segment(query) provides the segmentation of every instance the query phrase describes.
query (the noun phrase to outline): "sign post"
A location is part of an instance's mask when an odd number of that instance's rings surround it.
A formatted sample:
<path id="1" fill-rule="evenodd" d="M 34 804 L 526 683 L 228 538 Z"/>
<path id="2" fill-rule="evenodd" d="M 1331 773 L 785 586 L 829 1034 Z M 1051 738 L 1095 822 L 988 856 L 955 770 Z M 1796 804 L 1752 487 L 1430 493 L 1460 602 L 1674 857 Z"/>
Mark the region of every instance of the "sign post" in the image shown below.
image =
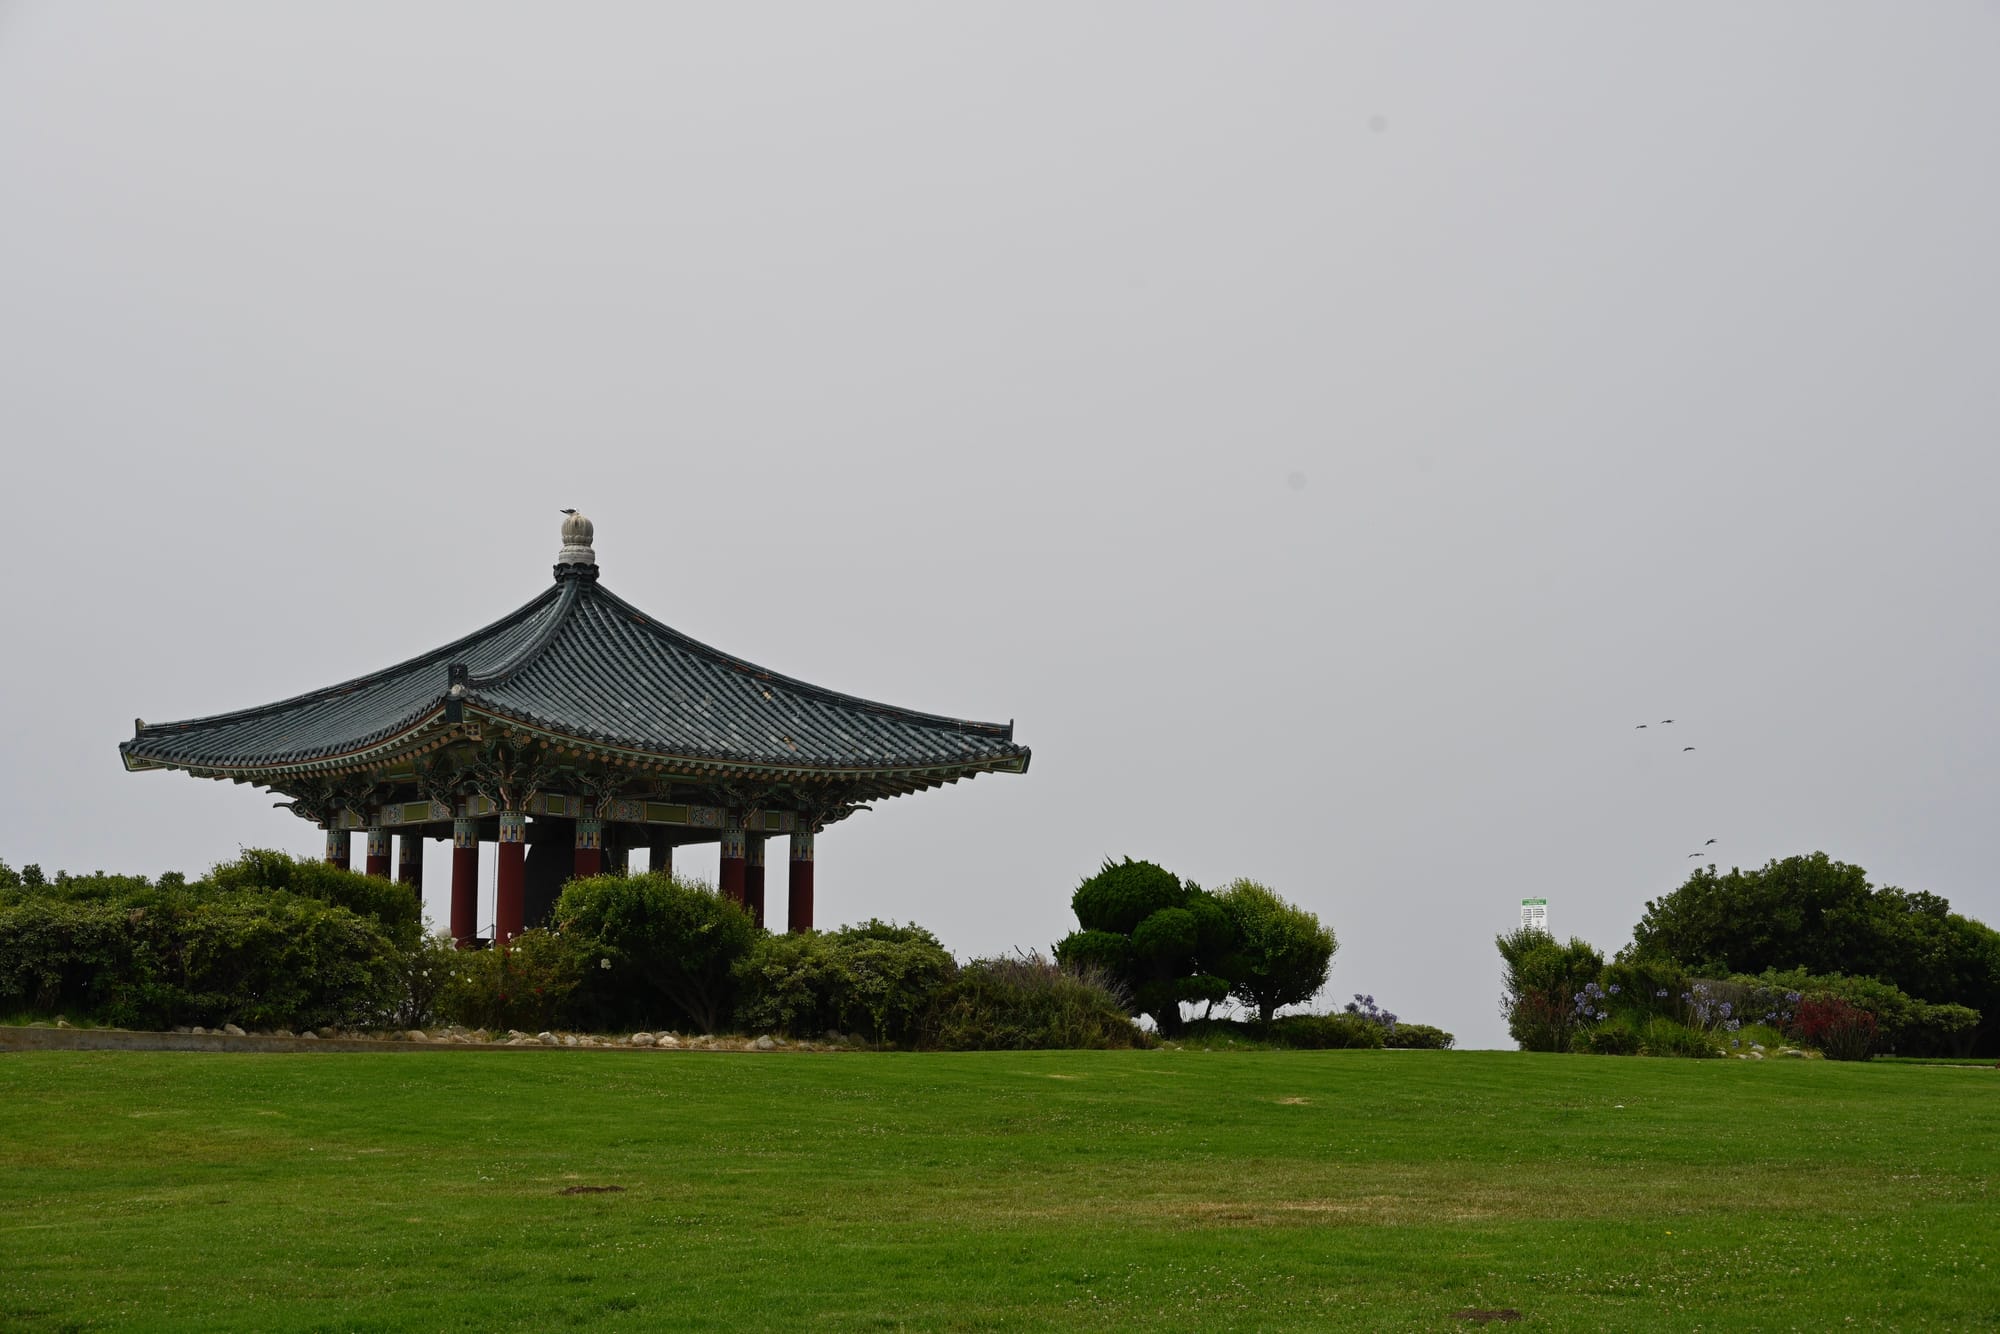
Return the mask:
<path id="1" fill-rule="evenodd" d="M 1520 924 L 1522 928 L 1548 933 L 1547 918 L 1547 900 L 1543 898 L 1525 898 L 1521 900 L 1520 915 Z"/>

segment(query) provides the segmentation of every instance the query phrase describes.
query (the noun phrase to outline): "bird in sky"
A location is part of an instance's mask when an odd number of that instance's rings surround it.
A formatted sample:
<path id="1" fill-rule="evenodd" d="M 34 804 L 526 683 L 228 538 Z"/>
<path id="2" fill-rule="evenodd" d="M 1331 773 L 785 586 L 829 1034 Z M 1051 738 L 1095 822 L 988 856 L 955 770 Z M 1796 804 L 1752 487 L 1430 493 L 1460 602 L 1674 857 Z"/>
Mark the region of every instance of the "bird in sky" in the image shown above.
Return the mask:
<path id="1" fill-rule="evenodd" d="M 1697 748 L 1693 746 L 1687 746 L 1682 749 L 1685 752 L 1693 751 Z"/>
<path id="2" fill-rule="evenodd" d="M 1636 725 L 1635 730 L 1640 730 L 1644 729 L 1649 725 L 1643 724 Z"/>
<path id="3" fill-rule="evenodd" d="M 1688 857 L 1693 858 L 1697 858 L 1703 855 L 1700 851 L 1688 854 Z"/>
<path id="4" fill-rule="evenodd" d="M 1717 841 L 1715 838 L 1709 838 L 1703 846 L 1714 845 Z"/>
<path id="5" fill-rule="evenodd" d="M 1670 718 L 1670 719 L 1661 720 L 1662 725 L 1671 724 L 1676 720 Z"/>

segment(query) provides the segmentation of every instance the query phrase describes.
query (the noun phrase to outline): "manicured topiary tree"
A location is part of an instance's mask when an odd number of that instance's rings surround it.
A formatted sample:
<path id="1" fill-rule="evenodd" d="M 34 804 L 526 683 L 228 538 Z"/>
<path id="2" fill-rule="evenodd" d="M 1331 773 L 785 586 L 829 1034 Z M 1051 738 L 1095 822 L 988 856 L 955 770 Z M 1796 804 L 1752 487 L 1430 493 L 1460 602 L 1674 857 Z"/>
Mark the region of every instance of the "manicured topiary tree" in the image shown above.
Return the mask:
<path id="1" fill-rule="evenodd" d="M 1056 958 L 1067 967 L 1096 969 L 1115 979 L 1128 995 L 1134 1013 L 1150 1015 L 1161 1034 L 1172 1035 L 1182 1028 L 1181 1003 L 1221 1000 L 1230 988 L 1218 968 L 1235 942 L 1232 921 L 1212 896 L 1154 863 L 1129 859 L 1109 862 L 1077 888 L 1071 900 L 1080 928 L 1055 946 Z"/>

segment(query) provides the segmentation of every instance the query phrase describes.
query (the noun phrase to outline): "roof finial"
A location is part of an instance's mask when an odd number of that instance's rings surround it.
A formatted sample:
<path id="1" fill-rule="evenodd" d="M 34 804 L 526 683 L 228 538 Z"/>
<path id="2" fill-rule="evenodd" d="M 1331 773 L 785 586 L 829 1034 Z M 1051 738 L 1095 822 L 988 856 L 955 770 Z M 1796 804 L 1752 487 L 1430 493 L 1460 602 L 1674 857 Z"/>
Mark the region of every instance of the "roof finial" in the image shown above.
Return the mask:
<path id="1" fill-rule="evenodd" d="M 556 561 L 557 566 L 580 565 L 595 567 L 596 559 L 593 547 L 594 527 L 589 519 L 576 510 L 567 508 L 560 511 L 566 516 L 562 526 L 563 544 Z"/>

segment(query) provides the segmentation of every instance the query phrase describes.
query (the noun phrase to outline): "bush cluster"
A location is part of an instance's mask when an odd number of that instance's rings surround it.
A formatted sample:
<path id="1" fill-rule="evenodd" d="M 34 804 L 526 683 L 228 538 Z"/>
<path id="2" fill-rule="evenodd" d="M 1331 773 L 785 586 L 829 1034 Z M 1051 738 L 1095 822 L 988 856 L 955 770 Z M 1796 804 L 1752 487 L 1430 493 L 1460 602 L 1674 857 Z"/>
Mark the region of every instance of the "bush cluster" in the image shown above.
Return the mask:
<path id="1" fill-rule="evenodd" d="M 2000 932 L 1951 910 L 1949 902 L 1936 894 L 1871 885 L 1863 868 L 1816 853 L 1771 861 L 1756 870 L 1701 868 L 1674 892 L 1648 904 L 1633 933 L 1633 954 L 1680 960 L 1694 975 L 1717 978 L 1791 972 L 1805 977 L 1871 978 L 1901 996 L 1881 995 L 1887 1005 L 1925 1004 L 1958 1008 L 1946 1013 L 1896 1020 L 1878 1011 L 1881 1045 L 1900 1052 L 2000 1055 L 2000 1027 L 1978 1017 L 1965 1027 L 1964 1014 L 2000 1016 Z M 1849 1002 L 1873 1010 L 1871 1003 L 1849 995 Z"/>
<path id="2" fill-rule="evenodd" d="M 407 889 L 393 905 L 376 893 L 381 882 L 323 865 L 306 872 L 282 854 L 252 852 L 191 884 L 177 877 L 59 876 L 55 882 L 30 885 L 26 875 L 0 889 L 0 1007 L 65 1014 L 118 1027 L 161 1028 L 195 1024 L 297 1029 L 377 1023 L 394 1011 L 402 987 L 404 942 L 415 945 L 414 914 Z"/>
<path id="3" fill-rule="evenodd" d="M 550 924 L 490 950 L 459 951 L 447 937 L 422 935 L 420 902 L 405 886 L 271 851 L 251 850 L 198 879 L 15 872 L 0 862 L 0 1007 L 132 1027 L 241 1024 L 253 1028 L 422 1027 L 445 1021 L 486 1029 L 757 1029 L 806 1038 L 833 1029 L 883 1044 L 948 1049 L 1123 1048 L 1150 1041 L 1131 1019 L 1136 1009 L 1172 1032 L 1186 1003 L 1241 999 L 1258 1017 L 1255 1041 L 1305 1048 L 1450 1046 L 1451 1035 L 1377 1011 L 1271 1018 L 1274 1008 L 1314 993 L 1324 982 L 1336 942 L 1317 920 L 1247 880 L 1214 896 L 1148 863 L 1107 864 L 1075 897 L 1081 929 L 1050 959 L 1035 955 L 958 962 L 922 927 L 873 920 L 821 933 L 770 935 L 707 885 L 666 875 L 605 875 L 569 882 L 555 904 Z"/>

